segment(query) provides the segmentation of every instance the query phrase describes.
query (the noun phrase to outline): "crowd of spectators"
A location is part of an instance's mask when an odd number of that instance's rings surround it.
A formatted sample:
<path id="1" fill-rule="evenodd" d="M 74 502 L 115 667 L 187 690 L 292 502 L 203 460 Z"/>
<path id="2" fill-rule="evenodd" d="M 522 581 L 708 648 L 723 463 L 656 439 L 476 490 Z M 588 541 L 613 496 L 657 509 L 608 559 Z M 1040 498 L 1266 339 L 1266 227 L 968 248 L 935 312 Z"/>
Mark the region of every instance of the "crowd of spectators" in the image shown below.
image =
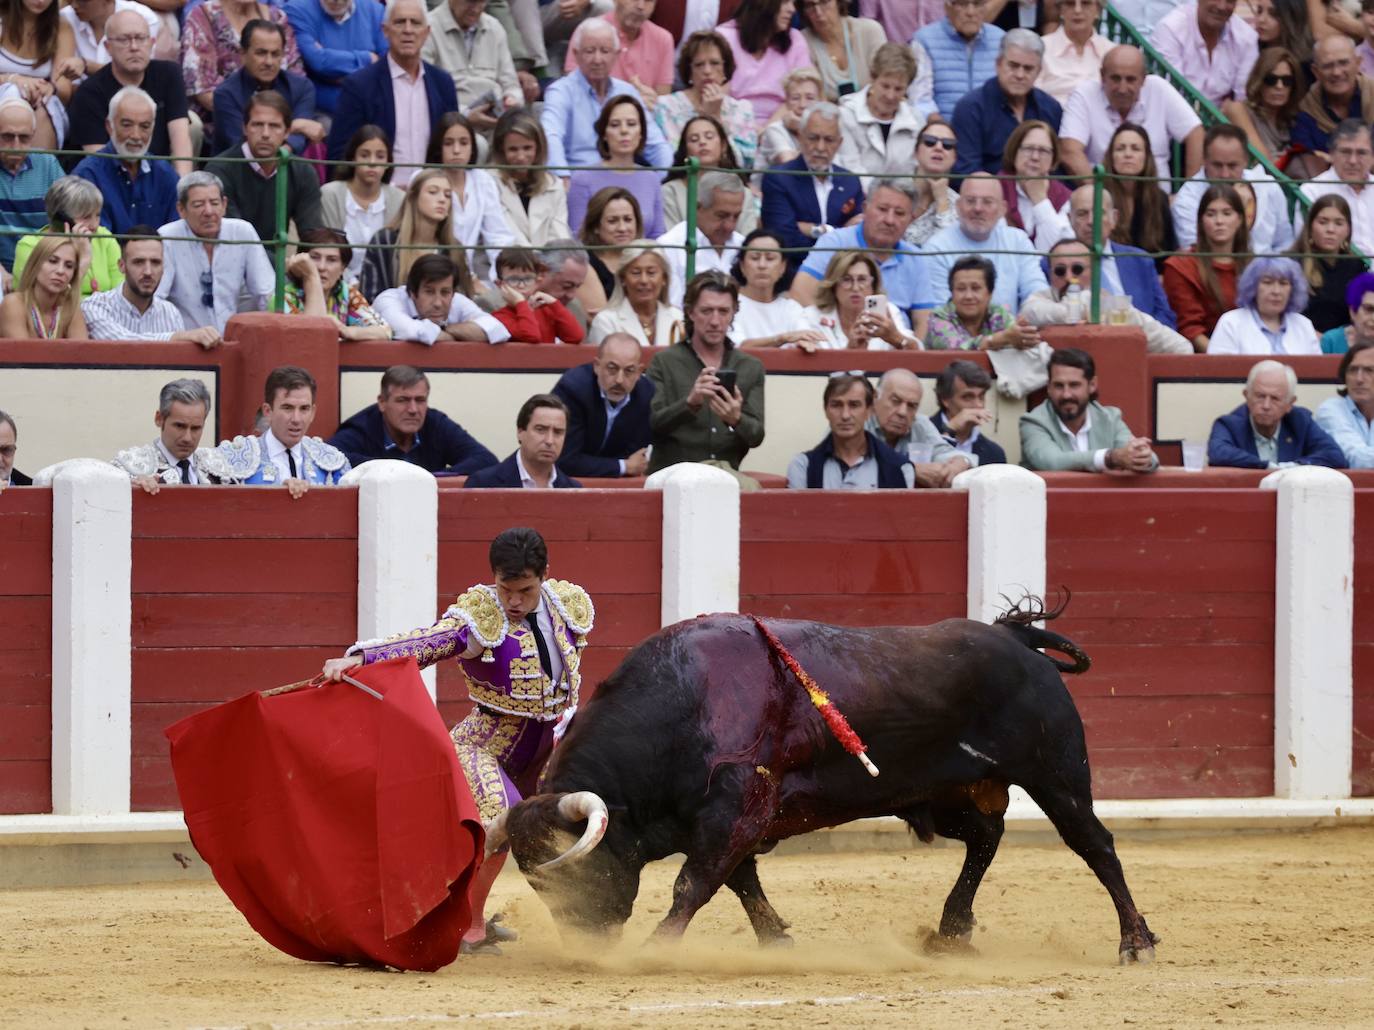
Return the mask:
<path id="1" fill-rule="evenodd" d="M 1148 71 L 1146 53 L 1105 38 L 1102 0 L 1010 5 L 991 0 L 760 0 L 756 3 L 629 0 L 489 3 L 475 0 L 165 0 L 6 0 L 0 21 L 0 334 L 16 338 L 191 340 L 213 348 L 234 312 L 266 308 L 276 287 L 272 255 L 289 240 L 285 311 L 334 320 L 341 340 L 469 341 L 596 345 L 599 363 L 630 345 L 664 348 L 650 363 L 653 450 L 612 456 L 626 468 L 659 468 L 690 455 L 734 468 L 763 435 L 760 348 L 987 350 L 998 388 L 1017 397 L 1045 387 L 1050 406 L 1029 414 L 1031 462 L 1065 447 L 1094 468 L 1154 468 L 1136 441 L 1091 401 L 1092 367 L 1053 359 L 1040 328 L 1082 322 L 1097 308 L 1143 330 L 1151 353 L 1342 354 L 1374 338 L 1365 255 L 1374 252 L 1374 16 L 1354 19 L 1331 4 L 1318 24 L 1271 0 L 1125 1 L 1119 10 L 1188 83 L 1227 116 L 1207 129 L 1177 85 Z M 788 477 L 812 484 L 861 451 L 878 464 L 853 474 L 894 485 L 883 455 L 908 453 L 919 428 L 964 456 L 950 462 L 911 461 L 911 482 L 937 486 L 953 466 L 989 453 L 976 417 L 944 401 L 989 386 L 966 368 L 941 397 L 944 431 L 917 420 L 893 435 L 883 407 L 910 384 L 832 381 L 823 400 L 832 436 Z M 547 449 L 587 439 L 576 404 L 555 390 L 517 419 L 521 446 L 500 478 L 545 481 Z M 1252 160 L 1251 145 L 1299 181 L 1301 203 Z M 1097 164 L 1108 173 L 1100 186 L 1085 184 Z M 702 172 L 669 171 L 694 158 Z"/>

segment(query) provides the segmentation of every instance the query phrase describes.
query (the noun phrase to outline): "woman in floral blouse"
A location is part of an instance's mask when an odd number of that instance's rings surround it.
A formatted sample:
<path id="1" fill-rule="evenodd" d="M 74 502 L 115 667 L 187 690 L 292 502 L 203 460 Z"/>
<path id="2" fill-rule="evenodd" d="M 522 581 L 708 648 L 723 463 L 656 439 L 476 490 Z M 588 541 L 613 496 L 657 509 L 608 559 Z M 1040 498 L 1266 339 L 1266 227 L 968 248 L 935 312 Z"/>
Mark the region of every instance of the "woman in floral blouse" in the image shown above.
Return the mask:
<path id="1" fill-rule="evenodd" d="M 739 167 L 753 168 L 758 142 L 758 130 L 751 104 L 730 96 L 729 82 L 735 71 L 734 55 L 726 39 L 715 31 L 698 31 L 690 35 L 681 47 L 678 64 L 679 81 L 687 83 L 687 88 L 660 98 L 654 109 L 654 115 L 670 146 L 676 148 L 687 124 L 698 115 L 710 115 L 726 127 Z"/>
<path id="2" fill-rule="evenodd" d="M 384 340 L 392 338 L 392 328 L 369 306 L 358 286 L 347 282 L 343 275 L 353 255 L 345 235 L 339 230 L 322 228 L 304 231 L 300 236 L 303 249 L 288 262 L 285 301 L 286 313 L 332 318 L 336 323 L 342 340 Z"/>
<path id="3" fill-rule="evenodd" d="M 187 95 L 192 97 L 202 117 L 212 114 L 214 89 L 242 66 L 241 33 L 249 21 L 263 19 L 280 26 L 286 36 L 282 64 L 284 70 L 303 75 L 305 71 L 293 31 L 282 9 L 252 0 L 206 0 L 186 16 L 181 39 L 181 64 Z"/>
<path id="4" fill-rule="evenodd" d="M 1005 308 L 991 302 L 996 276 L 992 262 L 983 257 L 967 256 L 955 262 L 949 273 L 950 300 L 931 313 L 925 343 L 928 350 L 992 350 L 1015 345 L 1020 334 L 1015 316 Z"/>

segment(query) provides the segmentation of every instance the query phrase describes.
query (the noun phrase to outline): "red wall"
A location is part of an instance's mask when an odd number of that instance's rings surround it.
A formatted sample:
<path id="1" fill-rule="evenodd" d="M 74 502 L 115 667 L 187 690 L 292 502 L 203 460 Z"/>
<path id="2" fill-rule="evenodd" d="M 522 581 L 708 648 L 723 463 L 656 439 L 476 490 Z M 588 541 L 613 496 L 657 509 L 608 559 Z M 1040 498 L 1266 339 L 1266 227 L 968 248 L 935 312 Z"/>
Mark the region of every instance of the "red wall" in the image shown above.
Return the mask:
<path id="1" fill-rule="evenodd" d="M 295 501 L 283 489 L 162 490 L 156 497 L 133 491 L 132 647 L 132 806 L 135 811 L 178 808 L 163 729 L 180 718 L 218 702 L 313 676 L 324 662 L 356 639 L 357 553 L 357 491 L 350 489 L 314 489 Z"/>
<path id="2" fill-rule="evenodd" d="M 1276 493 L 1256 490 L 1077 490 L 1052 490 L 1048 500 L 1047 584 L 1051 592 L 1063 584 L 1074 592 L 1067 612 L 1053 627 L 1076 640 L 1094 660 L 1086 676 L 1066 678 L 1085 722 L 1097 796 L 1120 798 L 1270 795 L 1273 790 L 1274 553 Z"/>
<path id="3" fill-rule="evenodd" d="M 574 581 L 589 591 L 596 610 L 595 624 L 582 668 L 584 701 L 633 646 L 659 629 L 661 602 L 662 494 L 657 491 L 564 491 L 466 490 L 445 488 L 439 492 L 439 594 L 435 612 L 442 610 L 471 585 L 491 582 L 488 548 L 494 536 L 513 525 L 527 525 L 541 532 L 549 548 L 549 576 Z M 437 692 L 440 711 L 451 726 L 471 708 L 458 664 L 446 661 L 438 667 Z"/>
<path id="4" fill-rule="evenodd" d="M 52 494 L 47 490 L 17 488 L 0 491 L 0 722 L 0 814 L 51 812 L 51 672 Z"/>
<path id="5" fill-rule="evenodd" d="M 1353 796 L 1374 796 L 1374 489 L 1356 489 L 1355 494 L 1354 609 L 1353 660 L 1354 717 Z"/>

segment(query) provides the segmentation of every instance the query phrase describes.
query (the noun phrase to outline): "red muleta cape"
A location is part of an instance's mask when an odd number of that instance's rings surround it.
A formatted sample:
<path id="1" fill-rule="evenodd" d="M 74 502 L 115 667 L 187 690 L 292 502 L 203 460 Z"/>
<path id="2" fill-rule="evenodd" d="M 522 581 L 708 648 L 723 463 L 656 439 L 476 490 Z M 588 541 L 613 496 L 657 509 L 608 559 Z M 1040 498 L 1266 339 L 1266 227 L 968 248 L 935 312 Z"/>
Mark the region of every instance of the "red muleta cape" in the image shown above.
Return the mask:
<path id="1" fill-rule="evenodd" d="M 432 971 L 453 961 L 472 918 L 467 891 L 485 845 L 480 820 L 443 721 L 423 685 L 414 658 L 355 668 L 350 673 L 384 697 L 380 701 L 349 683 L 334 683 L 277 694 L 253 693 L 179 721 L 165 730 L 180 801 L 193 843 L 230 899 L 264 940 L 294 957 L 313 961 L 380 963 L 402 969 Z"/>

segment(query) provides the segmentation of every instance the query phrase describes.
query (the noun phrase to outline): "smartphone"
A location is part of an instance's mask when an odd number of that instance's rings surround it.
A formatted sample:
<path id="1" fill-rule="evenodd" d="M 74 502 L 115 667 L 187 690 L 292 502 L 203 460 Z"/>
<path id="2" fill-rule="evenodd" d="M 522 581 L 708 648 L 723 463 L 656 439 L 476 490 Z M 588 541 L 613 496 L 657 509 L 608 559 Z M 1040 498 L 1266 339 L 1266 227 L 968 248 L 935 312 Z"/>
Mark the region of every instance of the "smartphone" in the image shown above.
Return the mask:
<path id="1" fill-rule="evenodd" d="M 733 369 L 718 369 L 715 373 L 718 382 L 726 391 L 733 395 L 737 385 L 737 371 Z"/>
<path id="2" fill-rule="evenodd" d="M 888 305 L 888 298 L 884 295 L 870 295 L 865 297 L 864 307 L 865 313 L 871 313 L 886 314 Z"/>

